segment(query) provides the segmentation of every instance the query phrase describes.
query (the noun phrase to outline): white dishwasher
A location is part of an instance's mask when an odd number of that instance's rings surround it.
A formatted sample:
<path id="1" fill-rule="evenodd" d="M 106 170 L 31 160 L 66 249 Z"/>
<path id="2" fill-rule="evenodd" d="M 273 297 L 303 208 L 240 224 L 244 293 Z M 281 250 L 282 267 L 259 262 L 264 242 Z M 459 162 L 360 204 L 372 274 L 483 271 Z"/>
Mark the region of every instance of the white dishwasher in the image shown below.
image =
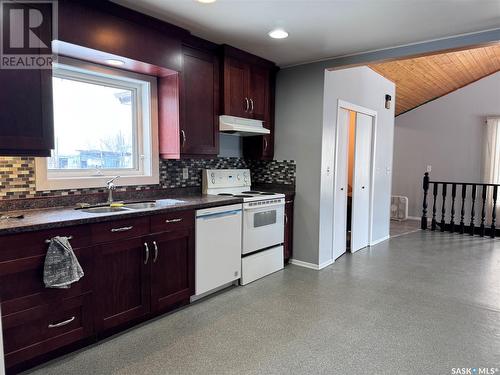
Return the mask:
<path id="1" fill-rule="evenodd" d="M 242 230 L 242 204 L 231 205 L 204 209 L 196 211 L 196 233 L 195 237 L 196 245 L 195 268 L 195 296 L 204 295 L 211 291 L 215 291 L 220 287 L 227 285 L 239 279 L 241 274 Z"/>

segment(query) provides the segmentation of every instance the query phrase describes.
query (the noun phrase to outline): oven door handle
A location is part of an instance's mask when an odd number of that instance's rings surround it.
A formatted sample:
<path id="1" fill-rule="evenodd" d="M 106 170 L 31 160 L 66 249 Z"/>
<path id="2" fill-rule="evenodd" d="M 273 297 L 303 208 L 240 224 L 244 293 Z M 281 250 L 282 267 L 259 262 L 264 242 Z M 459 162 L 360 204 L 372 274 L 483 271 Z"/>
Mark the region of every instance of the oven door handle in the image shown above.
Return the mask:
<path id="1" fill-rule="evenodd" d="M 269 208 L 281 206 L 284 208 L 285 205 L 284 200 L 283 202 L 270 204 L 266 205 L 260 205 L 250 206 L 250 203 L 248 203 L 244 204 L 244 211 L 249 211 L 262 210 L 266 211 L 268 207 Z"/>

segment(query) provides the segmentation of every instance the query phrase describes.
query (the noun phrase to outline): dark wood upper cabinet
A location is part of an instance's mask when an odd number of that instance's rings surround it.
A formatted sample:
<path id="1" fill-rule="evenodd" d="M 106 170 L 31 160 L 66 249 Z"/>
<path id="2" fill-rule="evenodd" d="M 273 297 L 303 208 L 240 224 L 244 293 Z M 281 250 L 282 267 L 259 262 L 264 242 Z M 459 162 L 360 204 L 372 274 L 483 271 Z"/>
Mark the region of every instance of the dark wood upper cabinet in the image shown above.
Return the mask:
<path id="1" fill-rule="evenodd" d="M 182 156 L 216 156 L 219 151 L 219 141 L 218 120 L 220 104 L 219 95 L 219 62 L 215 54 L 183 46 L 183 66 L 180 84 L 181 99 L 180 138 L 180 151 Z"/>
<path id="2" fill-rule="evenodd" d="M 248 92 L 248 66 L 243 62 L 229 57 L 224 60 L 224 114 L 240 117 L 250 117 L 249 108 L 250 108 L 250 104 Z"/>
<path id="3" fill-rule="evenodd" d="M 50 156 L 50 151 L 54 146 L 52 91 L 52 73 L 51 69 L 39 70 L 8 70 L 2 69 L 0 73 L 0 80 L 2 87 L 0 94 L 0 100 L 2 107 L 0 114 L 0 155 L 5 156 L 9 155 L 18 156 L 24 155 L 33 156 Z"/>
<path id="4" fill-rule="evenodd" d="M 223 93 L 223 114 L 260 120 L 264 122 L 264 127 L 270 130 L 270 134 L 261 136 L 245 137 L 243 141 L 243 148 L 244 156 L 253 159 L 272 159 L 274 155 L 274 91 L 277 68 L 274 63 L 229 46 L 223 46 L 224 56 Z"/>
<path id="5" fill-rule="evenodd" d="M 249 67 L 249 82 L 248 80 L 249 88 L 248 92 L 250 103 L 250 107 L 249 112 L 253 118 L 264 121 L 264 127 L 269 128 L 270 117 L 271 115 L 269 94 L 270 92 L 270 73 L 269 69 L 254 65 Z"/>

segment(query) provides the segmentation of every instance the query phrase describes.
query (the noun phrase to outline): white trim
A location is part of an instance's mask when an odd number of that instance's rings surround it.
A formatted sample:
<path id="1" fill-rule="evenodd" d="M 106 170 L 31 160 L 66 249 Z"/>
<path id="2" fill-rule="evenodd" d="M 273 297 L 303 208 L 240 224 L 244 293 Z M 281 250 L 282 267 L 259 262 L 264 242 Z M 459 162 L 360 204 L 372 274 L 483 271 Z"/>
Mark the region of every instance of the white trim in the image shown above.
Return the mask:
<path id="1" fill-rule="evenodd" d="M 392 237 L 389 236 L 385 236 L 387 237 L 384 237 L 380 239 L 372 241 L 371 242 L 369 246 L 371 247 L 388 240 Z"/>
<path id="2" fill-rule="evenodd" d="M 306 262 L 294 259 L 290 259 L 291 264 L 310 269 L 316 270 L 320 270 L 334 263 L 336 261 L 333 259 L 329 260 L 318 265 L 313 263 Z"/>
<path id="3" fill-rule="evenodd" d="M 341 99 L 338 99 L 338 106 L 342 108 L 356 112 L 362 113 L 369 116 L 374 117 L 378 116 L 377 115 L 377 111 L 369 109 Z"/>
<path id="4" fill-rule="evenodd" d="M 118 84 L 113 81 L 113 77 L 122 82 L 129 82 L 136 89 L 136 100 L 138 108 L 134 115 L 134 130 L 136 142 L 133 148 L 135 160 L 133 169 L 105 169 L 95 175 L 91 175 L 92 171 L 88 170 L 83 171 L 75 170 L 66 172 L 61 170 L 49 171 L 47 167 L 47 158 L 35 158 L 35 168 L 36 190 L 40 191 L 103 187 L 110 177 L 120 175 L 119 186 L 151 185 L 159 183 L 158 109 L 157 82 L 155 77 L 130 72 L 72 59 L 60 57 L 56 67 L 62 68 L 60 73 L 55 75 L 71 77 L 74 72 L 75 78 L 83 81 L 102 82 L 106 84 Z M 94 77 L 88 77 L 90 71 Z"/>
<path id="5" fill-rule="evenodd" d="M 335 161 L 334 181 L 333 198 L 335 204 L 335 186 L 337 177 L 338 147 L 339 117 L 340 108 L 360 113 L 372 117 L 372 137 L 371 158 L 370 187 L 369 226 L 369 231 L 368 236 L 369 244 L 376 243 L 379 242 L 373 242 L 373 229 L 374 197 L 375 175 L 376 167 L 375 162 L 377 138 L 378 116 L 378 112 L 374 110 L 340 99 L 337 100 L 337 119 L 336 130 Z M 334 232 L 332 238 L 332 258 L 334 251 L 335 243 Z M 334 228 L 335 224 L 335 205 L 334 207 L 332 223 Z M 351 233 L 353 228 L 351 226 Z"/>

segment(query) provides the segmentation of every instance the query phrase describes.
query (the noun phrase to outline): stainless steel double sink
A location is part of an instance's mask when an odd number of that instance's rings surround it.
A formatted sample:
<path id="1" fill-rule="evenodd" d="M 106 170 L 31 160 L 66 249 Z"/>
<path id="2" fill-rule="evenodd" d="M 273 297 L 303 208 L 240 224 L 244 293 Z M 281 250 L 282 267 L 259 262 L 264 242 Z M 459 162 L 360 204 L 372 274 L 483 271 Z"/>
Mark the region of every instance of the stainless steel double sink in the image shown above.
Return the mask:
<path id="1" fill-rule="evenodd" d="M 157 207 L 157 201 L 146 201 L 144 202 L 131 202 L 129 203 L 125 202 L 120 206 L 103 206 L 101 205 L 92 207 L 78 208 L 77 209 L 83 212 L 96 214 L 103 213 L 112 213 L 129 211 L 138 210 L 143 210 L 152 209 Z M 174 204 L 183 202 L 181 200 L 171 199 L 164 199 L 161 203 L 162 206 L 174 205 Z"/>

